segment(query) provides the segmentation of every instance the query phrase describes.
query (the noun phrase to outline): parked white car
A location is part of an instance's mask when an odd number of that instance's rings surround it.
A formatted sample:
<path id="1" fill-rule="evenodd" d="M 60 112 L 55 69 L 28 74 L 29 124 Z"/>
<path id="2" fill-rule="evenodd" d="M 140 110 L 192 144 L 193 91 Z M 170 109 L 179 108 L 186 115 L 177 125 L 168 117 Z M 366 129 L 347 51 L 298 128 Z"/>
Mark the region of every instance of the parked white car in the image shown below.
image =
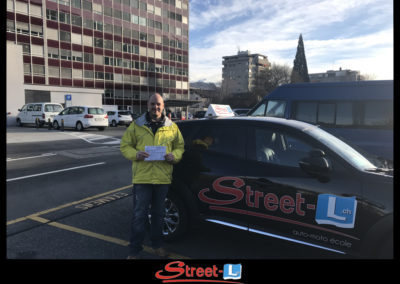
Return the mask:
<path id="1" fill-rule="evenodd" d="M 81 131 L 87 128 L 97 128 L 100 130 L 104 130 L 108 125 L 108 117 L 103 108 L 99 107 L 91 106 L 72 106 L 66 108 L 60 113 L 54 117 L 53 125 L 55 129 L 59 129 L 62 127 L 62 123 L 65 128 L 74 128 L 79 131 Z"/>
<path id="2" fill-rule="evenodd" d="M 20 109 L 18 109 L 19 112 L 17 116 L 16 121 L 18 126 L 23 126 L 23 124 L 36 124 L 36 120 L 39 119 L 39 126 L 48 125 L 48 122 L 53 123 L 53 118 L 63 110 L 63 106 L 58 103 L 49 103 L 39 102 L 37 103 L 30 103 L 26 104 Z"/>
<path id="3" fill-rule="evenodd" d="M 132 115 L 130 112 L 130 111 L 119 110 L 117 111 L 109 111 L 107 112 L 109 124 L 110 125 L 114 127 L 115 127 L 118 125 L 124 125 L 128 126 L 131 124 L 132 120 Z"/>

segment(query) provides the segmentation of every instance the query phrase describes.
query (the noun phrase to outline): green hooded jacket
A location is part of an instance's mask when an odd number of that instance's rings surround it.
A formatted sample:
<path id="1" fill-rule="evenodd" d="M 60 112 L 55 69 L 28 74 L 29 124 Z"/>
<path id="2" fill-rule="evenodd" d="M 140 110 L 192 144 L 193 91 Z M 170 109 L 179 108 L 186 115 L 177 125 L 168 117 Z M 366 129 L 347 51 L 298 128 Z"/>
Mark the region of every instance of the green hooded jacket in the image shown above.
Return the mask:
<path id="1" fill-rule="evenodd" d="M 177 125 L 165 116 L 164 126 L 159 127 L 155 135 L 154 135 L 151 129 L 145 125 L 146 123 L 146 113 L 131 123 L 123 135 L 120 146 L 120 150 L 123 156 L 132 162 L 132 184 L 170 184 L 172 180 L 173 163 L 177 163 L 181 160 L 184 150 L 184 140 Z M 138 151 L 145 151 L 145 146 L 166 146 L 166 153 L 172 153 L 176 160 L 172 163 L 165 161 L 140 161 L 135 158 Z"/>

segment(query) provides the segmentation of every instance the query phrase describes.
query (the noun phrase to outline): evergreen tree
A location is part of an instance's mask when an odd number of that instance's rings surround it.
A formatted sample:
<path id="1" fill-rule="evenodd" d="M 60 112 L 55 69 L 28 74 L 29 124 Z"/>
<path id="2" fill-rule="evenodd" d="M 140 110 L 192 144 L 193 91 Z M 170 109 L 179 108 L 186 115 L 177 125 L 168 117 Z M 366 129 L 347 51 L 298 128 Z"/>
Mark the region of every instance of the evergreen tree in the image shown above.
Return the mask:
<path id="1" fill-rule="evenodd" d="M 302 34 L 300 34 L 298 42 L 297 50 L 292 71 L 291 78 L 291 83 L 308 82 L 310 82 L 307 65 L 305 54 L 303 41 Z"/>

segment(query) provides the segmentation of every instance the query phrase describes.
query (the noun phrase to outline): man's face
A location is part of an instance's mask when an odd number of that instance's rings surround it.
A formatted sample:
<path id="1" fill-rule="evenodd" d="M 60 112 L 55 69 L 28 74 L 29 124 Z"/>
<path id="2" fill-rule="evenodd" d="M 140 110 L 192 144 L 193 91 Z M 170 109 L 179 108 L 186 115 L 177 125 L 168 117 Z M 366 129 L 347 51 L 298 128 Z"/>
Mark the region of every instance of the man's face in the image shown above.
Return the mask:
<path id="1" fill-rule="evenodd" d="M 149 113 L 152 118 L 160 118 L 162 114 L 164 107 L 164 102 L 161 96 L 157 94 L 152 96 L 151 96 L 148 102 L 148 109 Z"/>

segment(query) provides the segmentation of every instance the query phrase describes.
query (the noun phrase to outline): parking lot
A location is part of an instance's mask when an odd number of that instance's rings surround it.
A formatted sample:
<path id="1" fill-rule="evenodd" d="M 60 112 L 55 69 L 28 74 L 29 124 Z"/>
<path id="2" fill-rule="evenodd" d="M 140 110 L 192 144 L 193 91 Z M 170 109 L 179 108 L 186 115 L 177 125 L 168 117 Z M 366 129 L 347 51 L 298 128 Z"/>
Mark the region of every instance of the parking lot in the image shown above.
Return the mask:
<path id="1" fill-rule="evenodd" d="M 7 258 L 12 259 L 126 259 L 129 241 L 131 210 L 131 163 L 122 157 L 119 151 L 119 141 L 127 127 L 120 126 L 100 131 L 90 129 L 82 132 L 49 130 L 45 128 L 21 127 L 7 127 Z M 177 241 L 166 244 L 166 249 L 170 252 L 173 259 L 266 259 L 289 258 L 337 258 L 342 256 L 309 247 L 297 245 L 210 223 L 197 224 L 187 235 Z M 149 246 L 145 246 L 145 258 L 156 259 L 157 257 L 149 253 Z"/>

